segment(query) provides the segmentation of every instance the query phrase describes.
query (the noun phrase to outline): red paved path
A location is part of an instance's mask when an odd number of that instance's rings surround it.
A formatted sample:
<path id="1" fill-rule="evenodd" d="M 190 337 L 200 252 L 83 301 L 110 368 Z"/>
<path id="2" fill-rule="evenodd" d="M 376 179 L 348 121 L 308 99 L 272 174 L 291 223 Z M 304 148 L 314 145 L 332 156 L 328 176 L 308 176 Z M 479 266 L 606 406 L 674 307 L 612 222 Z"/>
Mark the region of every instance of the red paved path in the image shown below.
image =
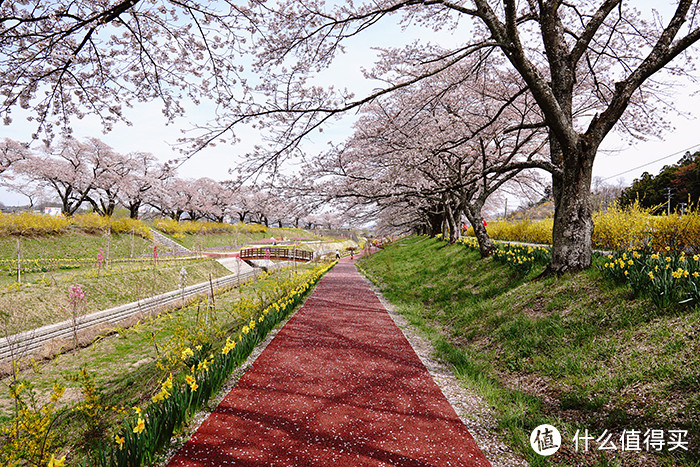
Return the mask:
<path id="1" fill-rule="evenodd" d="M 322 280 L 304 305 L 283 328 L 212 414 L 168 465 L 173 466 L 387 466 L 485 466 L 489 464 L 460 420 L 385 309 L 349 260 L 344 258 Z"/>

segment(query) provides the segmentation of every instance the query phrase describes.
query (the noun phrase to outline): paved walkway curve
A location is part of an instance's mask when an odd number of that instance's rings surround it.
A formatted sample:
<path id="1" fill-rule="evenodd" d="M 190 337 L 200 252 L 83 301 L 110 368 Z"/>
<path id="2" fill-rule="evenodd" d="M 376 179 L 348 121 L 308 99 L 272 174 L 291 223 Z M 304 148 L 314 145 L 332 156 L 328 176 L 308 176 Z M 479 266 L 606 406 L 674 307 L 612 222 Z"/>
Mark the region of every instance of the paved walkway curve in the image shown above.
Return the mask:
<path id="1" fill-rule="evenodd" d="M 167 465 L 174 467 L 215 466 L 389 466 L 489 466 L 488 462 L 401 332 L 350 260 L 345 258 L 325 276 L 302 308 L 293 316 L 199 429 Z"/>

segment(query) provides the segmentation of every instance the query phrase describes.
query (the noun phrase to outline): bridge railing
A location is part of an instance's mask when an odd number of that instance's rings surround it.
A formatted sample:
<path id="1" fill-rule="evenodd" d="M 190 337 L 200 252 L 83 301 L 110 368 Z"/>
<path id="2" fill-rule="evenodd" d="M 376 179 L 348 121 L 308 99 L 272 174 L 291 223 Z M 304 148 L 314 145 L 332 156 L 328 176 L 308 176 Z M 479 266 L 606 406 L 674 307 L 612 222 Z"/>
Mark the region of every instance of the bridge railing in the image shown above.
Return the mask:
<path id="1" fill-rule="evenodd" d="M 294 261 L 311 261 L 313 258 L 313 253 L 309 251 L 296 249 L 273 247 L 267 247 L 263 248 L 247 248 L 240 251 L 240 257 L 242 260 L 253 259 L 270 259 Z"/>

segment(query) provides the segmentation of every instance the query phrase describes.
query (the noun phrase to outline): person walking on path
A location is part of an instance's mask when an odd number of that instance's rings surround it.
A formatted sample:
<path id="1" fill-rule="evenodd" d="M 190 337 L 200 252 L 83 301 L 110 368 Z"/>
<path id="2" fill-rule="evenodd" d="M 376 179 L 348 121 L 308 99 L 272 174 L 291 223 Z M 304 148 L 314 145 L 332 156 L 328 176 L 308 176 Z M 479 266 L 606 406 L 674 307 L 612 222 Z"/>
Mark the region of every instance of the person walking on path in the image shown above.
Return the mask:
<path id="1" fill-rule="evenodd" d="M 325 275 L 304 305 L 285 325 L 215 410 L 170 462 L 169 467 L 219 466 L 224 465 L 251 466 L 426 466 L 490 466 L 488 461 L 382 304 L 350 261 L 342 261 Z"/>

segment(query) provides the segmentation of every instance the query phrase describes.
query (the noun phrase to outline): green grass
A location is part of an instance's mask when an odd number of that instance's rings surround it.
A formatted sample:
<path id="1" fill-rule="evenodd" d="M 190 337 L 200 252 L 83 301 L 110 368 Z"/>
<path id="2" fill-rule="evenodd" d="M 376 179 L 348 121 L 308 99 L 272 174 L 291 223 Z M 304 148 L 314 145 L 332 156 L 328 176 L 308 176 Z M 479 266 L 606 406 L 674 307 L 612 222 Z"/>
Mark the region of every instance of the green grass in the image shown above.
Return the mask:
<path id="1" fill-rule="evenodd" d="M 18 241 L 21 259 L 62 258 L 96 258 L 101 248 L 105 257 L 108 251 L 111 258 L 118 258 L 142 255 L 151 255 L 153 248 L 153 241 L 126 234 L 98 235 L 91 235 L 73 230 L 70 234 L 38 237 L 0 237 L 0 260 L 16 260 L 18 255 Z"/>
<path id="2" fill-rule="evenodd" d="M 68 290 L 71 285 L 80 284 L 88 295 L 84 312 L 89 313 L 128 303 L 180 288 L 180 272 L 183 267 L 187 272 L 187 285 L 208 281 L 210 273 L 213 278 L 233 274 L 214 260 L 195 259 L 183 260 L 160 261 L 154 268 L 153 262 L 116 264 L 98 271 L 96 265 L 45 273 L 25 274 L 21 284 L 9 283 L 0 288 L 0 331 L 2 335 L 14 333 L 69 319 L 71 313 L 61 307 L 68 302 Z"/>
<path id="3" fill-rule="evenodd" d="M 247 232 L 219 234 L 182 234 L 169 237 L 176 241 L 185 247 L 194 251 L 207 248 L 224 247 L 234 247 L 243 245 L 272 237 L 298 238 L 302 238 L 310 240 L 316 240 L 320 237 L 300 229 L 282 228 L 269 227 L 266 232 Z"/>
<path id="4" fill-rule="evenodd" d="M 535 465 L 628 463 L 635 456 L 598 458 L 597 453 L 575 454 L 571 440 L 577 428 L 600 434 L 605 428 L 619 436 L 624 429 L 646 430 L 652 428 L 689 430 L 689 451 L 678 450 L 655 456 L 653 460 L 664 464 L 698 465 L 700 461 L 700 343 L 700 310 L 679 308 L 660 311 L 649 301 L 633 299 L 628 289 L 606 284 L 595 267 L 578 274 L 534 280 L 543 268 L 539 266 L 522 278 L 505 265 L 460 246 L 422 237 L 410 237 L 359 263 L 367 275 L 380 285 L 383 292 L 413 324 L 422 329 L 435 345 L 439 357 L 452 364 L 463 383 L 485 396 L 497 409 L 499 425 L 507 440 Z M 545 422 L 558 426 L 567 440 L 562 450 L 551 458 L 541 458 L 529 448 L 529 434 L 535 426 Z"/>

